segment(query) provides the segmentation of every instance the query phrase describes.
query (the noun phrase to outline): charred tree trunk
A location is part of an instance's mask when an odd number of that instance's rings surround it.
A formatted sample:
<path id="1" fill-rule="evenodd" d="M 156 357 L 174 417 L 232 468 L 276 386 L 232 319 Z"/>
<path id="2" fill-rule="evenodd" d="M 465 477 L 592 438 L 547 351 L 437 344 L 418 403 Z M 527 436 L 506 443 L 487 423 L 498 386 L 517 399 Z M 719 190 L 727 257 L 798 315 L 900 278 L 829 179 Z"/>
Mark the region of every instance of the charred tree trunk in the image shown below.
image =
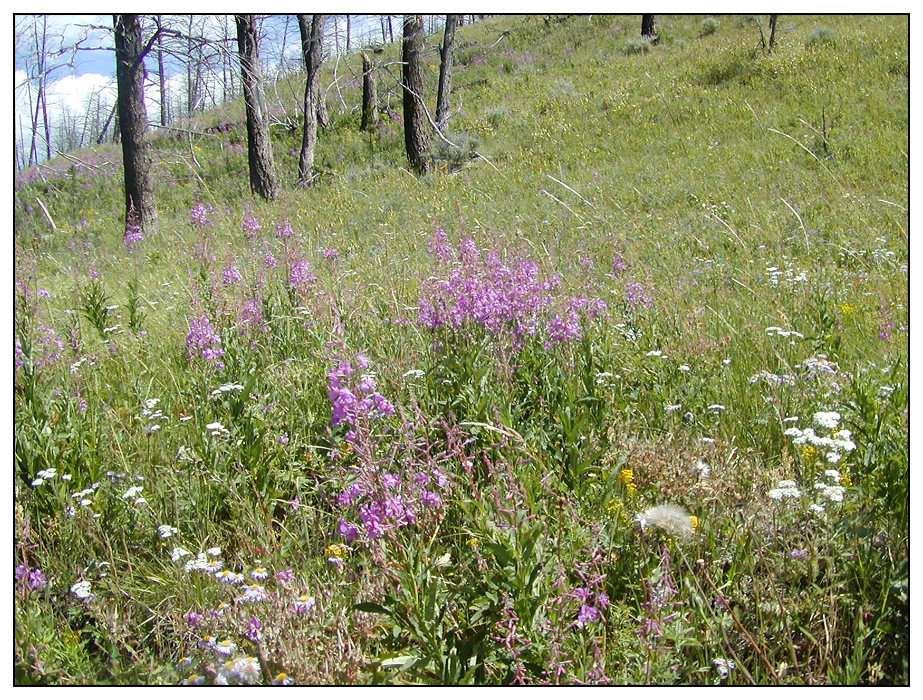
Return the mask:
<path id="1" fill-rule="evenodd" d="M 656 43 L 659 41 L 659 37 L 656 31 L 654 15 L 652 14 L 643 14 L 642 17 L 641 32 L 641 36 L 650 39 L 652 43 Z"/>
<path id="2" fill-rule="evenodd" d="M 446 18 L 443 44 L 441 50 L 441 59 L 435 120 L 439 129 L 444 129 L 448 119 L 449 100 L 451 93 L 451 76 L 452 70 L 454 37 L 458 18 L 457 14 L 447 14 Z"/>
<path id="3" fill-rule="evenodd" d="M 235 15 L 241 74 L 247 121 L 249 174 L 251 190 L 267 201 L 274 199 L 278 191 L 278 186 L 273 158 L 267 109 L 265 103 L 259 71 L 257 31 L 253 15 Z"/>
<path id="4" fill-rule="evenodd" d="M 148 143 L 145 137 L 147 129 L 147 117 L 144 99 L 145 68 L 139 16 L 132 14 L 113 15 L 118 92 L 117 101 L 118 120 L 123 157 L 126 226 L 136 226 L 147 233 L 157 217 L 150 178 L 151 160 Z"/>
<path id="5" fill-rule="evenodd" d="M 361 54 L 363 65 L 363 104 L 360 130 L 367 131 L 375 131 L 378 121 L 377 94 L 372 62 L 367 53 L 363 51 Z"/>
<path id="6" fill-rule="evenodd" d="M 323 26 L 326 19 L 324 15 L 314 15 L 309 23 L 308 15 L 298 14 L 297 19 L 300 33 L 302 54 L 306 72 L 304 98 L 304 121 L 302 145 L 299 160 L 298 185 L 305 186 L 311 181 L 313 173 L 313 164 L 317 138 L 317 129 L 318 125 L 316 101 L 319 95 L 316 84 L 316 77 L 321 61 L 321 50 L 323 38 Z"/>
<path id="7" fill-rule="evenodd" d="M 775 36 L 778 14 L 770 14 L 769 19 L 769 51 L 771 52 L 774 47 L 775 43 Z"/>
<path id="8" fill-rule="evenodd" d="M 423 86 L 421 63 L 421 56 L 423 44 L 423 27 L 421 15 L 405 15 L 403 22 L 403 49 L 402 56 L 403 108 L 405 147 L 412 168 L 419 174 L 425 174 L 428 169 L 428 163 L 424 155 L 428 140 L 428 132 L 425 125 L 426 115 L 422 96 Z"/>

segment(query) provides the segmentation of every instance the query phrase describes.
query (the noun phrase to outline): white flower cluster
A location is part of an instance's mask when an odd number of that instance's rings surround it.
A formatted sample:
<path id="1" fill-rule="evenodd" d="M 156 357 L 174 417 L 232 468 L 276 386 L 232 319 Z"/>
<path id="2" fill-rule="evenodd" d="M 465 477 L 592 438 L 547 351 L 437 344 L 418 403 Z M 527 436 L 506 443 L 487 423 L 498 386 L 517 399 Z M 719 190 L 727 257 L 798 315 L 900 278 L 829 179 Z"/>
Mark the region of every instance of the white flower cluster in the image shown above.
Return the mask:
<path id="1" fill-rule="evenodd" d="M 212 436 L 230 435 L 229 431 L 219 422 L 213 422 L 206 425 L 206 429 L 211 431 Z"/>
<path id="2" fill-rule="evenodd" d="M 791 332 L 780 327 L 771 326 L 764 329 L 771 338 L 774 335 L 786 338 L 793 336 L 800 339 L 804 339 L 804 335 L 799 332 L 791 330 Z"/>
<path id="3" fill-rule="evenodd" d="M 788 374 L 778 375 L 766 371 L 762 371 L 749 377 L 749 383 L 754 384 L 760 381 L 767 383 L 773 386 L 792 385 L 796 384 L 796 377 Z"/>
<path id="4" fill-rule="evenodd" d="M 831 435 L 827 436 L 817 435 L 814 429 L 809 427 L 803 430 L 796 427 L 789 428 L 784 432 L 785 436 L 793 438 L 792 443 L 796 445 L 809 445 L 825 451 L 825 459 L 829 462 L 834 464 L 840 461 L 844 453 L 851 452 L 856 449 L 856 444 L 851 440 L 852 434 L 848 429 L 836 431 L 841 417 L 838 412 L 816 412 L 813 417 L 813 422 L 820 428 L 830 431 Z"/>
<path id="5" fill-rule="evenodd" d="M 189 572 L 195 570 L 201 570 L 212 574 L 223 569 L 223 563 L 217 559 L 221 552 L 220 548 L 216 547 L 199 553 L 193 559 L 189 559 L 183 566 L 184 572 Z M 171 556 L 172 560 L 176 561 L 180 558 L 191 554 L 180 548 L 175 548 Z"/>
<path id="6" fill-rule="evenodd" d="M 160 401 L 160 398 L 152 398 L 143 401 L 144 408 L 141 410 L 141 415 L 137 418 L 148 423 L 144 429 L 145 434 L 150 434 L 161 429 L 161 425 L 158 422 L 166 419 L 161 410 L 155 408 Z"/>
<path id="7" fill-rule="evenodd" d="M 783 480 L 778 483 L 776 488 L 769 491 L 767 495 L 774 500 L 782 501 L 788 498 L 800 498 L 802 495 L 795 482 L 791 480 Z"/>
<path id="8" fill-rule="evenodd" d="M 223 394 L 233 391 L 240 391 L 244 389 L 243 385 L 235 383 L 230 384 L 225 384 L 220 386 L 216 389 L 210 393 L 210 398 L 214 399 L 219 397 Z"/>
<path id="9" fill-rule="evenodd" d="M 828 468 L 824 473 L 825 478 L 833 483 L 826 483 L 819 481 L 814 484 L 815 491 L 820 498 L 820 502 L 813 503 L 808 506 L 808 510 L 817 515 L 825 512 L 824 502 L 842 503 L 847 489 L 840 485 L 840 474 L 838 470 Z M 767 496 L 774 500 L 781 501 L 788 499 L 801 499 L 802 493 L 793 480 L 783 480 L 778 483 L 777 487 L 767 492 Z"/>

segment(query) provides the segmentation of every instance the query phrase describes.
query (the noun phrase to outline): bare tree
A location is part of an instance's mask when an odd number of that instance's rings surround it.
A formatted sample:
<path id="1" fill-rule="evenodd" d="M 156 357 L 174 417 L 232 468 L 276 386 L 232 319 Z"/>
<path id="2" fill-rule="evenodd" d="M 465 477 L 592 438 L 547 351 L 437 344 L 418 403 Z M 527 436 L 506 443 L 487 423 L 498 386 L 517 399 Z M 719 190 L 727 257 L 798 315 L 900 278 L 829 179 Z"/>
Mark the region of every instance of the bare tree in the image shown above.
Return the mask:
<path id="1" fill-rule="evenodd" d="M 162 32 L 163 26 L 162 15 L 157 14 L 155 20 L 157 31 L 157 53 L 158 75 L 158 82 L 160 97 L 160 114 L 161 126 L 167 126 L 168 122 L 168 103 L 164 65 L 163 37 Z"/>
<path id="2" fill-rule="evenodd" d="M 436 123 L 439 129 L 443 129 L 448 120 L 449 101 L 451 92 L 451 74 L 452 70 L 454 37 L 458 19 L 458 15 L 452 14 L 446 14 L 444 37 L 441 49 L 441 58 L 436 111 Z"/>
<path id="3" fill-rule="evenodd" d="M 304 96 L 304 121 L 302 145 L 299 160 L 298 184 L 304 186 L 310 183 L 313 173 L 313 162 L 317 139 L 317 130 L 318 122 L 316 101 L 319 95 L 316 83 L 317 74 L 321 61 L 324 24 L 326 19 L 325 15 L 313 15 L 309 24 L 308 15 L 298 14 L 297 18 L 301 40 L 301 46 L 306 72 Z"/>
<path id="4" fill-rule="evenodd" d="M 363 51 L 361 55 L 363 66 L 363 103 L 360 130 L 369 131 L 374 131 L 378 122 L 377 93 L 372 62 L 367 52 Z"/>
<path id="5" fill-rule="evenodd" d="M 428 141 L 428 131 L 426 127 L 426 114 L 423 99 L 423 85 L 421 64 L 423 43 L 423 24 L 421 15 L 405 15 L 403 21 L 403 46 L 402 57 L 403 107 L 405 146 L 407 155 L 413 169 L 420 174 L 426 174 L 429 164 L 424 155 Z"/>
<path id="6" fill-rule="evenodd" d="M 132 14 L 113 15 L 118 93 L 117 101 L 120 137 L 123 157 L 126 226 L 136 226 L 143 231 L 149 231 L 157 217 L 150 178 L 151 159 L 146 138 L 147 116 L 144 99 L 144 83 L 145 75 L 144 58 L 152 45 L 143 46 L 139 16 Z"/>
<path id="7" fill-rule="evenodd" d="M 249 173 L 251 190 L 264 199 L 271 200 L 276 197 L 278 190 L 269 127 L 268 114 L 263 94 L 258 55 L 258 36 L 254 15 L 235 15 L 242 83 L 247 120 Z"/>

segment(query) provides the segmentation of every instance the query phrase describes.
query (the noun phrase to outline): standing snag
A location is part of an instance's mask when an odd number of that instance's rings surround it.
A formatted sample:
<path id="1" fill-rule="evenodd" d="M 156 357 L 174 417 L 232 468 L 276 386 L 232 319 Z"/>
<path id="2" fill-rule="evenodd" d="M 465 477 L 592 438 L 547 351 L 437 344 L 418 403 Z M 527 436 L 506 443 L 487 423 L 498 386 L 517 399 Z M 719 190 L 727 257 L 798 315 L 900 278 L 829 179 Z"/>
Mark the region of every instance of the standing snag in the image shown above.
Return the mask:
<path id="1" fill-rule="evenodd" d="M 423 44 L 423 24 L 421 15 L 405 15 L 403 22 L 403 60 L 402 73 L 404 130 L 406 152 L 412 168 L 419 174 L 425 174 L 430 166 L 424 155 L 426 149 L 429 135 L 425 125 L 426 118 L 425 107 L 422 96 L 423 86 L 421 63 L 421 56 Z"/>
<path id="2" fill-rule="evenodd" d="M 313 164 L 317 138 L 319 93 L 316 83 L 317 74 L 322 58 L 321 53 L 323 38 L 323 26 L 326 19 L 326 15 L 313 15 L 309 25 L 308 15 L 298 14 L 297 19 L 300 33 L 302 53 L 306 71 L 303 111 L 304 111 L 304 122 L 302 144 L 299 160 L 298 185 L 303 186 L 309 184 L 313 176 Z"/>
<path id="3" fill-rule="evenodd" d="M 126 227 L 135 227 L 147 233 L 155 221 L 156 213 L 152 185 L 150 180 L 151 158 L 146 138 L 147 118 L 144 96 L 145 69 L 143 60 L 146 50 L 142 44 L 140 20 L 136 14 L 113 15 L 118 97 L 117 102 L 119 131 L 123 157 Z"/>
<path id="4" fill-rule="evenodd" d="M 363 65 L 363 104 L 360 130 L 367 131 L 375 131 L 378 120 L 377 94 L 372 62 L 365 50 L 361 54 Z"/>
<path id="5" fill-rule="evenodd" d="M 652 45 L 658 43 L 659 39 L 655 26 L 654 14 L 643 14 L 642 17 L 641 32 L 641 36 L 650 40 Z"/>
<path id="6" fill-rule="evenodd" d="M 449 101 L 451 92 L 451 75 L 452 69 L 454 37 L 459 15 L 447 14 L 446 18 L 443 43 L 441 50 L 441 58 L 436 113 L 436 124 L 440 130 L 444 128 L 448 120 Z"/>
<path id="7" fill-rule="evenodd" d="M 258 40 L 254 15 L 235 15 L 243 91 L 247 121 L 249 173 L 251 190 L 267 201 L 274 199 L 278 191 L 278 185 L 275 171 L 267 111 L 263 95 L 258 58 Z"/>

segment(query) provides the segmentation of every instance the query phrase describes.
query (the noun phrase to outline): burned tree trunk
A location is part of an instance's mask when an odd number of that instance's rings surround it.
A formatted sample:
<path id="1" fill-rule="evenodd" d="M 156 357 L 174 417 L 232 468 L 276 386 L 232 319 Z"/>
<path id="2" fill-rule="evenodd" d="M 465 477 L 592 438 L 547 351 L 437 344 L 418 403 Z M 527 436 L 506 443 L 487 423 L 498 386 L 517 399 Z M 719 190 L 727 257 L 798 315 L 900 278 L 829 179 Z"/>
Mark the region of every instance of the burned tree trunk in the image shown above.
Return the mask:
<path id="1" fill-rule="evenodd" d="M 775 43 L 775 35 L 777 24 L 778 14 L 770 14 L 769 17 L 769 51 L 771 52 L 774 47 Z"/>
<path id="2" fill-rule="evenodd" d="M 421 63 L 421 56 L 423 44 L 423 27 L 421 15 L 405 15 L 403 22 L 403 61 L 402 72 L 404 132 L 406 153 L 413 169 L 420 174 L 426 174 L 429 165 L 424 155 L 428 140 L 428 131 L 426 127 L 426 117 L 422 94 L 423 86 Z"/>
<path id="3" fill-rule="evenodd" d="M 659 37 L 656 31 L 654 15 L 652 14 L 643 14 L 642 17 L 641 32 L 641 36 L 649 39 L 653 45 L 659 41 Z"/>
<path id="4" fill-rule="evenodd" d="M 126 226 L 136 227 L 146 232 L 152 227 L 156 217 L 156 212 L 150 175 L 151 161 L 148 143 L 145 137 L 147 129 L 147 116 L 144 99 L 145 67 L 139 15 L 129 14 L 113 15 L 118 97 L 117 101 L 118 121 L 123 157 Z"/>
<path id="5" fill-rule="evenodd" d="M 313 15 L 309 25 L 308 15 L 298 14 L 297 18 L 301 40 L 301 48 L 306 72 L 304 98 L 304 121 L 302 145 L 299 161 L 298 185 L 305 186 L 312 180 L 314 155 L 317 139 L 317 99 L 319 95 L 316 84 L 317 73 L 321 62 L 321 50 L 325 15 Z"/>
<path id="6" fill-rule="evenodd" d="M 374 131 L 377 125 L 378 120 L 377 101 L 377 94 L 372 62 L 367 53 L 363 51 L 361 54 L 363 65 L 363 105 L 360 130 L 369 131 Z"/>
<path id="7" fill-rule="evenodd" d="M 458 19 L 458 15 L 447 13 L 446 18 L 443 44 L 441 50 L 441 59 L 435 120 L 438 128 L 443 130 L 448 120 L 448 113 L 451 90 L 451 79 L 454 37 Z"/>
<path id="8" fill-rule="evenodd" d="M 251 190 L 267 201 L 274 199 L 278 191 L 278 186 L 273 158 L 267 109 L 264 100 L 258 62 L 258 43 L 256 27 L 253 15 L 235 15 L 243 91 L 247 121 L 249 173 Z"/>

